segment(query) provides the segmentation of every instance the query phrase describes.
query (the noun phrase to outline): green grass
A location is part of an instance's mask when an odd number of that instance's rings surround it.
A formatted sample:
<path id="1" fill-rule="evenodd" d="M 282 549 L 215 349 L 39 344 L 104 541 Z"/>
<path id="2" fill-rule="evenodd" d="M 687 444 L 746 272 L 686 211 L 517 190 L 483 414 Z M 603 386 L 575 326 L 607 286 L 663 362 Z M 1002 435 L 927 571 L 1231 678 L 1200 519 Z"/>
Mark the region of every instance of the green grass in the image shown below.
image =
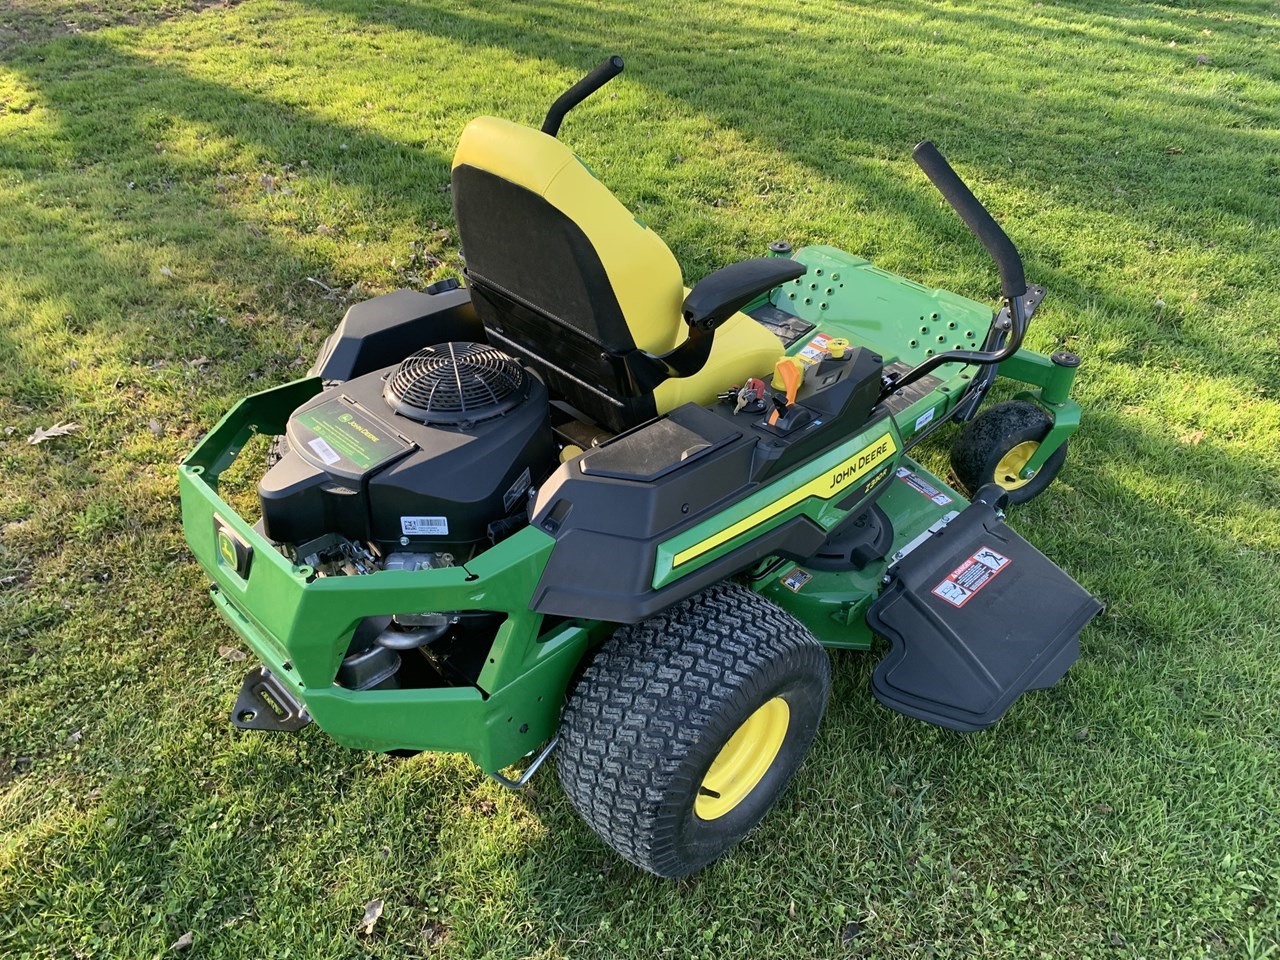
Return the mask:
<path id="1" fill-rule="evenodd" d="M 0 371 L 0 956 L 154 958 L 191 930 L 197 957 L 1276 957 L 1280 945 L 1280 191 L 1280 21 L 1273 3 L 998 2 L 671 2 L 410 3 L 405 0 L 260 0 L 162 20 L 194 4 L 10 2 L 0 17 Z M 1030 334 L 1033 347 L 1077 350 L 1086 418 L 1060 482 L 1013 518 L 1019 529 L 1109 604 L 1064 685 L 1023 699 L 993 732 L 962 737 L 884 711 L 866 690 L 872 657 L 839 654 L 829 717 L 797 782 L 761 828 L 721 861 L 690 881 L 662 883 L 619 862 L 576 820 L 548 773 L 526 794 L 507 795 L 458 757 L 395 759 L 345 752 L 313 728 L 294 738 L 234 734 L 226 716 L 245 666 L 217 653 L 235 639 L 216 619 L 179 531 L 174 465 L 239 395 L 298 375 L 349 300 L 458 273 L 447 186 L 449 154 L 465 121 L 484 112 L 532 123 L 564 86 L 613 51 L 628 57 L 627 74 L 567 120 L 562 134 L 624 201 L 668 240 L 690 277 L 760 251 L 769 239 L 833 243 L 929 284 L 992 300 L 995 270 L 908 158 L 915 139 L 934 138 L 1022 247 L 1030 277 L 1051 288 Z M 65 420 L 82 431 L 30 447 L 26 435 Z M 365 902 L 387 903 L 372 937 L 357 932 Z"/>

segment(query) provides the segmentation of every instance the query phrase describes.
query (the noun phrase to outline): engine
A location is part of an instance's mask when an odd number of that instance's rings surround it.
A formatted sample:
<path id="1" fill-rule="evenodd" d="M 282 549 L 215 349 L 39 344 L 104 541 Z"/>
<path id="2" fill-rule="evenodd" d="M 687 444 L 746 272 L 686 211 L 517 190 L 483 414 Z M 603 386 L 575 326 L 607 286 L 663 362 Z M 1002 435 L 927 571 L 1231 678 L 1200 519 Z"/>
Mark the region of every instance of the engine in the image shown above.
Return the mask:
<path id="1" fill-rule="evenodd" d="M 555 468 L 555 451 L 546 386 L 513 359 L 488 345 L 454 342 L 424 348 L 397 364 L 330 387 L 293 412 L 286 429 L 286 451 L 258 484 L 265 533 L 303 562 L 327 565 L 332 573 L 362 573 L 377 569 L 416 569 L 465 560 L 525 524 L 529 491 Z"/>

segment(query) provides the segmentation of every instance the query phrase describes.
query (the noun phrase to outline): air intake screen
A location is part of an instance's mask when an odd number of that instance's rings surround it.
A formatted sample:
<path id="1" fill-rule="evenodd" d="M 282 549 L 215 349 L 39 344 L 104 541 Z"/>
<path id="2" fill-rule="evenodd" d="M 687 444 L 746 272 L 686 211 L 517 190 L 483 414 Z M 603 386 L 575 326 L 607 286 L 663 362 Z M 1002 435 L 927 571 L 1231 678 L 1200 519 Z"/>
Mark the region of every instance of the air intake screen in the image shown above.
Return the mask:
<path id="1" fill-rule="evenodd" d="M 454 424 L 473 423 L 495 417 L 507 412 L 524 400 L 528 393 L 528 375 L 521 366 L 505 354 L 491 346 L 472 343 L 446 343 L 423 349 L 404 360 L 388 381 L 384 395 L 386 400 L 398 413 L 423 423 L 434 424 Z"/>

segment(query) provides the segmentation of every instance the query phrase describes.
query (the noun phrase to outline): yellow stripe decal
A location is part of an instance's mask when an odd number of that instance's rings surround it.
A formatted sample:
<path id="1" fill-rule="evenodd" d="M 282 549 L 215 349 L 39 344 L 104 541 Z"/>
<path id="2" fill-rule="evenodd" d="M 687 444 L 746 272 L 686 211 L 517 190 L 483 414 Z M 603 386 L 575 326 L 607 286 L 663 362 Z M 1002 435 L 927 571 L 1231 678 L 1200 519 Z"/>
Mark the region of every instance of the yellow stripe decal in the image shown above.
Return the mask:
<path id="1" fill-rule="evenodd" d="M 838 465 L 758 511 L 703 540 L 675 554 L 673 561 L 674 568 L 715 548 L 780 514 L 811 496 L 828 501 L 855 484 L 874 469 L 897 452 L 897 444 L 891 432 L 886 432 Z"/>

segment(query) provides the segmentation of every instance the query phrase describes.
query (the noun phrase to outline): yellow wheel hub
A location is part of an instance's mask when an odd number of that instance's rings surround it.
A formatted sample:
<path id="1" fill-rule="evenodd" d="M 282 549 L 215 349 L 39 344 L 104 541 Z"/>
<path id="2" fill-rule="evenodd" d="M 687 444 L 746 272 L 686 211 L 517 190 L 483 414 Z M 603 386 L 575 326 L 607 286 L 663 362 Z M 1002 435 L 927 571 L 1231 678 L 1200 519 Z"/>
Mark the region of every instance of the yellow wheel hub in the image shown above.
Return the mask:
<path id="1" fill-rule="evenodd" d="M 1022 478 L 1021 473 L 1039 447 L 1039 441 L 1027 441 L 1018 444 L 1009 450 L 999 461 L 994 472 L 994 481 L 1006 490 L 1015 490 L 1030 482 L 1031 478 Z"/>
<path id="2" fill-rule="evenodd" d="M 704 820 L 714 820 L 736 808 L 757 785 L 774 762 L 784 740 L 789 726 L 789 706 L 781 697 L 775 697 L 758 708 L 733 734 L 720 750 L 703 779 L 694 804 L 695 815 Z"/>

